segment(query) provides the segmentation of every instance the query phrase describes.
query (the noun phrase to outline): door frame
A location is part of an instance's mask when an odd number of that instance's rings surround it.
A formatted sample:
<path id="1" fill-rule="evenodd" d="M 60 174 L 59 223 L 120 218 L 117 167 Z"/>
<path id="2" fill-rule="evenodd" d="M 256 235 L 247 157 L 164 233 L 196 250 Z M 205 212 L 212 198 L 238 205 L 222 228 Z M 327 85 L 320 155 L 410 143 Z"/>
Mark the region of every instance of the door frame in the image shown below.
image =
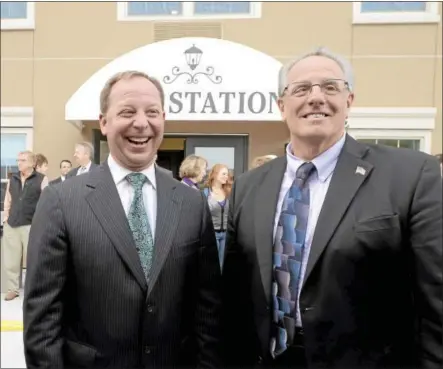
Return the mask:
<path id="1" fill-rule="evenodd" d="M 100 129 L 92 129 L 92 142 L 94 149 L 94 163 L 97 164 L 101 164 L 100 161 L 100 142 L 103 141 L 107 141 L 107 138 L 101 133 Z"/>
<path id="2" fill-rule="evenodd" d="M 242 138 L 243 153 L 243 172 L 246 172 L 248 170 L 249 140 L 249 134 L 227 134 L 205 133 L 165 133 L 163 138 L 172 137 L 180 137 L 185 139 L 192 138 L 230 138 L 228 137 L 237 138 Z M 107 141 L 107 137 L 103 135 L 99 129 L 92 129 L 92 138 L 94 149 L 94 163 L 100 164 L 100 141 Z M 185 147 L 185 154 L 186 152 L 186 145 Z M 241 173 L 236 174 L 236 176 Z"/>

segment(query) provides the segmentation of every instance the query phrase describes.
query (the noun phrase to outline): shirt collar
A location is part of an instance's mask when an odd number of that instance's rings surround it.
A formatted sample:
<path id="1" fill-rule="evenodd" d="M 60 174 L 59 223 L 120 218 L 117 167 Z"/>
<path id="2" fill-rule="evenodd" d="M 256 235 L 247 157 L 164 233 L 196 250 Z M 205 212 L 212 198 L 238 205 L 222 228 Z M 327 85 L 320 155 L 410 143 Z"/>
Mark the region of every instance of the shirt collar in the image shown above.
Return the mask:
<path id="1" fill-rule="evenodd" d="M 127 169 L 119 165 L 113 158 L 111 154 L 109 154 L 108 159 L 108 165 L 112 176 L 116 185 L 125 180 L 126 176 L 131 173 L 133 173 L 133 171 Z M 156 184 L 155 167 L 153 163 L 152 165 L 140 172 L 144 174 L 148 179 L 155 190 L 156 188 Z"/>
<path id="2" fill-rule="evenodd" d="M 83 168 L 85 169 L 85 171 L 89 171 L 92 163 L 90 160 L 87 165 L 80 167 Z"/>
<path id="3" fill-rule="evenodd" d="M 318 177 L 320 181 L 325 182 L 329 177 L 332 173 L 335 168 L 339 155 L 344 145 L 346 138 L 346 134 L 344 134 L 334 145 L 327 150 L 322 153 L 311 161 L 315 165 L 317 172 Z M 305 161 L 297 157 L 292 154 L 292 146 L 290 142 L 286 149 L 287 165 L 287 169 L 291 172 L 296 173 L 298 169 Z"/>

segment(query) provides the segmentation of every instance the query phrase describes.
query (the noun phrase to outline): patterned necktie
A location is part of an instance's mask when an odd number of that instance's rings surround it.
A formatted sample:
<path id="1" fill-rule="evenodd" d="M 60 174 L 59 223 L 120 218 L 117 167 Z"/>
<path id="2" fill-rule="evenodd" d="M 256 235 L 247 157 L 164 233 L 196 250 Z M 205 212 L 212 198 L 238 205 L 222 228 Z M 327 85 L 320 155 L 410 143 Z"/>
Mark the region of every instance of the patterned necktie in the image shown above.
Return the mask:
<path id="1" fill-rule="evenodd" d="M 80 167 L 78 171 L 78 175 L 84 174 L 86 171 L 86 167 L 82 167 L 84 166 Z"/>
<path id="2" fill-rule="evenodd" d="M 148 278 L 150 267 L 151 269 L 154 244 L 152 235 L 146 210 L 144 205 L 142 188 L 147 179 L 145 175 L 141 173 L 132 173 L 126 176 L 128 182 L 134 187 L 134 196 L 128 215 L 128 220 L 131 231 L 132 231 L 135 243 L 146 279 Z"/>
<path id="3" fill-rule="evenodd" d="M 274 277 L 272 290 L 273 296 L 273 338 L 271 342 L 271 351 L 277 356 L 286 350 L 288 344 L 292 344 L 295 331 L 297 300 L 306 232 L 309 212 L 309 205 L 310 201 L 309 188 L 306 184 L 309 177 L 316 169 L 313 163 L 303 163 L 296 172 L 296 177 L 291 187 L 286 195 L 283 203 L 276 233 L 273 257 L 273 269 Z"/>

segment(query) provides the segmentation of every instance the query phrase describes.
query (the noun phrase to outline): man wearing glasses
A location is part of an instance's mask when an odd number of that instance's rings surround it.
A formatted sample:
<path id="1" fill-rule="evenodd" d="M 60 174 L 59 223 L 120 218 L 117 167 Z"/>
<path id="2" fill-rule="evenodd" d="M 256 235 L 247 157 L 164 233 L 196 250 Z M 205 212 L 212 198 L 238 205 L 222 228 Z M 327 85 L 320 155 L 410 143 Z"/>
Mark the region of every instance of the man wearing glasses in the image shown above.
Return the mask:
<path id="1" fill-rule="evenodd" d="M 321 48 L 296 60 L 282 69 L 279 78 L 279 105 L 283 119 L 289 127 L 291 139 L 284 156 L 246 173 L 236 180 L 231 194 L 223 278 L 227 367 L 253 367 L 258 364 L 273 368 L 433 368 L 441 368 L 443 363 L 442 330 L 442 186 L 438 161 L 434 157 L 420 152 L 359 143 L 344 132 L 349 112 L 354 99 L 352 70 L 349 62 Z"/>

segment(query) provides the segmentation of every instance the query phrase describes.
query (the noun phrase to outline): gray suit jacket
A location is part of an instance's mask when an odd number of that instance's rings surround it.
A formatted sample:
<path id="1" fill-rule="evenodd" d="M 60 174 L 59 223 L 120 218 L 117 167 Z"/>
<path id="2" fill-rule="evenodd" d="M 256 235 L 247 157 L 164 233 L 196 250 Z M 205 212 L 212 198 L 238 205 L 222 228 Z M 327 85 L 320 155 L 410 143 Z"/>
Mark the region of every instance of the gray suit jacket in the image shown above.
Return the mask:
<path id="1" fill-rule="evenodd" d="M 377 145 L 365 145 L 348 136 L 337 163 L 315 230 L 299 301 L 308 366 L 346 369 L 395 368 L 441 368 L 443 363 L 442 330 L 442 186 L 437 159 L 423 153 Z M 271 318 L 272 314 L 273 233 L 274 219 L 281 183 L 286 167 L 286 157 L 282 157 L 244 174 L 235 181 L 231 196 L 223 274 L 223 304 L 225 312 L 224 326 L 228 348 L 225 356 L 230 362 L 226 366 L 247 368 L 270 359 Z M 253 314 L 238 314 L 238 307 Z"/>
<path id="2" fill-rule="evenodd" d="M 57 178 L 49 182 L 50 185 L 54 185 L 60 183 L 62 183 L 63 182 L 61 178 L 62 177 L 57 177 Z"/>
<path id="3" fill-rule="evenodd" d="M 215 236 L 206 200 L 202 194 L 185 187 L 161 170 L 156 170 L 158 204 L 154 259 L 149 280 L 145 279 L 139 258 L 122 204 L 107 164 L 103 164 L 98 169 L 45 189 L 38 205 L 30 235 L 28 258 L 33 261 L 28 265 L 24 304 L 24 343 L 27 368 L 137 368 L 141 367 L 166 368 L 177 366 L 198 366 L 212 368 L 219 365 L 219 296 L 220 274 Z"/>
<path id="4" fill-rule="evenodd" d="M 156 168 L 161 171 L 162 171 L 172 177 L 173 177 L 173 172 L 167 169 L 160 166 L 156 165 Z"/>

